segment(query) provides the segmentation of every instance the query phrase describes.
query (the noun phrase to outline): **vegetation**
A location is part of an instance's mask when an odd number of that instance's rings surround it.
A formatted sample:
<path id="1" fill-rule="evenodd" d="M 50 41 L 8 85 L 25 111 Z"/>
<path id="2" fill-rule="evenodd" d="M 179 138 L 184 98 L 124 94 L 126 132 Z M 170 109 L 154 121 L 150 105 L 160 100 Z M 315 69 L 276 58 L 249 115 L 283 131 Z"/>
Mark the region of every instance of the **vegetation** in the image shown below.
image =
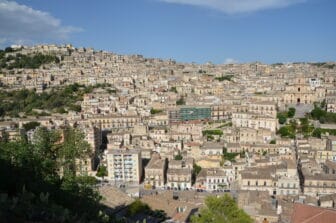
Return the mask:
<path id="1" fill-rule="evenodd" d="M 279 133 L 281 137 L 291 138 L 295 138 L 296 131 L 297 127 L 296 121 L 294 120 L 292 120 L 288 125 L 281 127 L 278 131 L 278 135 Z"/>
<path id="2" fill-rule="evenodd" d="M 99 203 L 101 198 L 97 191 L 92 187 L 97 183 L 94 178 L 86 176 L 75 176 L 74 159 L 82 159 L 87 151 L 81 147 L 87 148 L 87 142 L 84 141 L 83 135 L 78 134 L 76 129 L 69 128 L 64 132 L 65 139 L 63 143 L 60 142 L 60 134 L 56 131 L 47 129 L 42 127 L 37 130 L 35 139 L 33 144 L 28 142 L 24 139 L 16 142 L 0 142 L 0 192 L 1 196 L 0 203 L 0 219 L 5 222 L 108 222 L 110 217 L 104 213 L 104 209 Z M 63 169 L 63 176 L 58 175 L 60 169 Z"/>
<path id="3" fill-rule="evenodd" d="M 222 128 L 227 126 L 231 127 L 232 126 L 232 122 L 228 122 L 219 126 L 218 127 L 218 128 Z"/>
<path id="4" fill-rule="evenodd" d="M 288 112 L 278 112 L 277 115 L 278 120 L 279 124 L 285 124 L 287 120 L 287 118 L 293 118 L 295 115 L 296 109 L 294 108 L 289 108 Z"/>
<path id="5" fill-rule="evenodd" d="M 287 115 L 284 113 L 278 113 L 277 116 L 279 124 L 285 124 L 287 120 Z"/>
<path id="6" fill-rule="evenodd" d="M 191 216 L 191 222 L 196 223 L 215 223 L 219 222 L 224 223 L 252 223 L 253 221 L 250 216 L 245 213 L 242 209 L 239 209 L 236 203 L 233 198 L 226 194 L 220 197 L 210 196 L 206 198 L 205 203 L 206 206 L 200 210 L 199 214 Z"/>
<path id="7" fill-rule="evenodd" d="M 162 210 L 155 210 L 153 211 L 149 206 L 138 199 L 137 199 L 129 205 L 127 209 L 127 215 L 133 217 L 134 217 L 139 214 L 140 215 L 142 214 L 146 216 L 151 216 L 156 218 L 161 221 L 159 222 L 166 220 L 167 218 L 166 213 Z M 144 220 L 143 218 L 143 222 L 146 222 L 145 218 Z M 138 220 L 137 222 L 139 222 Z"/>
<path id="8" fill-rule="evenodd" d="M 176 87 L 171 87 L 170 90 L 172 92 L 178 93 Z"/>
<path id="9" fill-rule="evenodd" d="M 276 140 L 274 139 L 270 141 L 270 144 L 276 144 Z"/>
<path id="10" fill-rule="evenodd" d="M 11 70 L 15 68 L 35 69 L 40 68 L 40 66 L 44 64 L 55 63 L 59 63 L 60 61 L 58 57 L 54 55 L 45 55 L 40 53 L 33 55 L 25 55 L 18 53 L 15 56 L 11 55 L 5 55 L 4 51 L 3 50 L 1 54 L 0 52 L 0 68 Z"/>
<path id="11" fill-rule="evenodd" d="M 40 126 L 40 123 L 38 122 L 34 121 L 32 122 L 31 122 L 23 124 L 23 129 L 24 127 L 25 131 L 30 131 L 28 130 L 34 129 L 39 126 Z"/>
<path id="12" fill-rule="evenodd" d="M 175 154 L 174 160 L 182 160 L 183 158 L 183 157 L 180 153 L 176 155 Z"/>
<path id="13" fill-rule="evenodd" d="M 295 120 L 291 120 L 290 124 L 287 125 L 282 127 L 278 130 L 278 134 L 282 135 L 280 136 L 283 137 L 294 138 L 296 133 L 305 135 L 304 136 L 304 137 L 308 137 L 313 135 L 314 130 L 314 126 L 310 124 L 308 119 L 306 118 L 302 118 L 298 120 L 301 122 L 297 123 Z"/>
<path id="14" fill-rule="evenodd" d="M 56 89 L 52 89 L 49 93 L 45 92 L 38 94 L 33 90 L 24 89 L 16 91 L 0 91 L 0 101 L 3 103 L 0 103 L 0 117 L 5 115 L 13 117 L 19 116 L 19 113 L 22 112 L 27 115 L 43 115 L 43 113 L 37 113 L 34 109 L 48 110 L 48 111 L 64 113 L 68 110 L 77 111 L 78 113 L 81 109 L 81 106 L 76 104 L 76 102 L 83 100 L 83 95 L 92 91 L 94 87 L 86 87 L 78 84 L 74 84 L 62 88 Z"/>
<path id="15" fill-rule="evenodd" d="M 311 136 L 313 131 L 314 131 L 314 127 L 311 123 L 310 125 L 308 118 L 303 118 L 299 119 L 300 121 L 300 125 L 298 127 L 298 132 L 302 134 L 306 137 L 307 137 Z"/>
<path id="16" fill-rule="evenodd" d="M 102 177 L 104 179 L 105 176 L 109 176 L 108 175 L 107 167 L 105 166 L 101 166 L 103 165 L 99 166 L 99 168 L 98 168 L 96 176 L 98 177 Z"/>
<path id="17" fill-rule="evenodd" d="M 213 135 L 208 135 L 206 136 L 207 140 L 208 141 L 213 141 L 215 139 Z"/>
<path id="18" fill-rule="evenodd" d="M 296 109 L 294 108 L 289 108 L 289 109 L 287 113 L 287 117 L 289 118 L 293 118 L 296 112 Z"/>
<path id="19" fill-rule="evenodd" d="M 150 111 L 151 114 L 157 114 L 163 112 L 163 110 L 156 109 L 152 108 Z"/>
<path id="20" fill-rule="evenodd" d="M 328 112 L 321 108 L 322 106 L 321 104 L 321 107 L 315 104 L 315 106 L 313 110 L 311 112 L 309 116 L 311 118 L 315 120 L 319 120 L 321 124 L 322 123 L 336 123 L 336 114 L 334 113 Z"/>
<path id="21" fill-rule="evenodd" d="M 127 211 L 127 215 L 134 216 L 137 214 L 142 213 L 146 211 L 150 210 L 149 206 L 146 204 L 142 202 L 138 199 L 137 199 L 129 205 Z"/>
<path id="22" fill-rule="evenodd" d="M 328 64 L 324 62 L 318 62 L 320 63 L 316 62 L 318 63 L 310 63 L 310 65 L 317 66 L 317 67 L 321 67 L 325 68 L 332 69 L 336 66 L 336 64 Z"/>
<path id="23" fill-rule="evenodd" d="M 176 105 L 185 105 L 186 103 L 183 96 L 178 100 L 176 101 Z"/>
<path id="24" fill-rule="evenodd" d="M 254 92 L 255 95 L 260 95 L 264 94 L 264 92 Z"/>
<path id="25" fill-rule="evenodd" d="M 202 169 L 203 168 L 195 163 L 193 164 L 192 179 L 192 184 L 193 184 L 196 182 L 196 178 L 199 173 L 200 173 Z"/>
<path id="26" fill-rule="evenodd" d="M 311 136 L 312 135 L 314 137 L 321 138 L 322 134 L 325 134 L 334 135 L 335 137 L 336 133 L 336 129 L 329 129 L 315 128 L 312 132 Z"/>
<path id="27" fill-rule="evenodd" d="M 296 133 L 301 134 L 306 138 L 312 136 L 314 137 L 321 138 L 322 134 L 336 135 L 336 130 L 332 129 L 326 129 L 316 128 L 311 124 L 310 123 L 308 118 L 307 117 L 305 118 L 300 118 L 298 124 L 295 120 L 291 120 L 289 124 L 282 127 L 278 130 L 278 134 L 280 134 L 282 138 L 283 137 L 294 138 Z M 320 109 L 318 107 L 311 112 L 315 115 L 319 113 L 320 113 Z"/>
<path id="28" fill-rule="evenodd" d="M 245 156 L 244 152 L 238 153 L 229 153 L 227 152 L 227 148 L 224 147 L 223 149 L 223 153 L 222 157 L 223 163 L 226 159 L 227 160 L 231 162 L 234 162 L 236 157 L 236 156 L 241 155 L 239 156 L 243 157 Z"/>
<path id="29" fill-rule="evenodd" d="M 225 75 L 223 76 L 214 78 L 217 79 L 215 80 L 222 81 L 226 80 L 227 81 L 231 81 L 234 76 L 235 75 Z"/>
<path id="30" fill-rule="evenodd" d="M 195 163 L 193 166 L 193 172 L 195 173 L 196 177 L 202 169 L 201 166 L 200 166 Z"/>
<path id="31" fill-rule="evenodd" d="M 202 132 L 203 136 L 212 135 L 217 135 L 222 136 L 223 135 L 223 131 L 221 130 L 205 130 L 203 131 Z"/>

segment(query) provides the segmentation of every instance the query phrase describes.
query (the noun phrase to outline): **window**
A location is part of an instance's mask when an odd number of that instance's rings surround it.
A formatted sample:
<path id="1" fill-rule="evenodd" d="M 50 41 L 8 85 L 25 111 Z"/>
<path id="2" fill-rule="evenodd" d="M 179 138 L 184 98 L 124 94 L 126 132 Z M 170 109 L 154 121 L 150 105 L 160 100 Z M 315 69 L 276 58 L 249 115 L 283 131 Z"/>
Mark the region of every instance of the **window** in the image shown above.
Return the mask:
<path id="1" fill-rule="evenodd" d="M 247 184 L 248 184 L 249 187 L 250 185 L 250 181 L 249 180 Z"/>
<path id="2" fill-rule="evenodd" d="M 264 186 L 266 186 L 267 185 L 265 180 L 264 182 Z"/>

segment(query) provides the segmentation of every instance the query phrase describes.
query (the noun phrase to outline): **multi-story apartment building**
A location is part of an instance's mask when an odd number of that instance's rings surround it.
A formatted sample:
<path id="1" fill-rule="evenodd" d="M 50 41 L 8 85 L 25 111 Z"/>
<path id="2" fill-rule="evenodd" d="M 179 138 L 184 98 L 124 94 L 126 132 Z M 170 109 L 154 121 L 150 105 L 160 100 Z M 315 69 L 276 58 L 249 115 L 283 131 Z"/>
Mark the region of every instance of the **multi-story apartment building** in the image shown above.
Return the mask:
<path id="1" fill-rule="evenodd" d="M 164 186 L 166 182 L 166 172 L 167 164 L 166 159 L 162 159 L 158 153 L 153 153 L 151 158 L 149 162 L 146 166 L 145 169 L 145 173 L 144 186 L 145 188 L 160 187 L 164 187 Z"/>
<path id="2" fill-rule="evenodd" d="M 140 183 L 142 175 L 143 169 L 142 165 L 141 152 L 139 149 L 131 149 L 124 148 L 120 149 L 112 149 L 108 150 L 107 155 L 108 179 L 110 181 L 116 183 Z"/>
<path id="3" fill-rule="evenodd" d="M 300 184 L 296 166 L 294 160 L 286 160 L 277 165 L 273 165 L 256 168 L 247 169 L 242 172 L 241 188 L 245 190 L 267 191 L 271 194 L 276 195 L 295 195 L 299 194 L 300 190 Z"/>
<path id="4" fill-rule="evenodd" d="M 301 160 L 301 169 L 303 177 L 303 191 L 305 195 L 317 196 L 336 193 L 336 175 L 334 171 L 335 165 L 332 161 L 327 161 L 321 165 L 316 162 L 315 160 L 311 159 Z"/>
<path id="5" fill-rule="evenodd" d="M 173 189 L 186 189 L 191 188 L 192 184 L 192 173 L 193 163 L 192 159 L 190 160 L 170 160 L 169 163 L 167 173 L 167 184 L 166 186 Z"/>
<path id="6" fill-rule="evenodd" d="M 299 177 L 296 164 L 296 161 L 292 160 L 286 160 L 286 166 L 279 168 L 276 169 L 277 181 L 277 194 L 280 195 L 298 195 L 300 192 L 300 184 Z"/>
<path id="7" fill-rule="evenodd" d="M 195 186 L 196 189 L 203 189 L 208 191 L 221 190 L 229 189 L 230 187 L 230 182 L 229 178 L 224 170 L 225 169 L 219 168 L 203 168 L 197 176 Z"/>
<path id="8" fill-rule="evenodd" d="M 265 128 L 263 129 L 268 129 L 274 132 L 277 130 L 278 126 L 278 120 L 274 117 L 269 116 L 265 115 L 261 115 L 257 113 L 245 112 L 234 112 L 232 115 L 232 123 L 234 127 L 241 127 L 258 129 Z"/>

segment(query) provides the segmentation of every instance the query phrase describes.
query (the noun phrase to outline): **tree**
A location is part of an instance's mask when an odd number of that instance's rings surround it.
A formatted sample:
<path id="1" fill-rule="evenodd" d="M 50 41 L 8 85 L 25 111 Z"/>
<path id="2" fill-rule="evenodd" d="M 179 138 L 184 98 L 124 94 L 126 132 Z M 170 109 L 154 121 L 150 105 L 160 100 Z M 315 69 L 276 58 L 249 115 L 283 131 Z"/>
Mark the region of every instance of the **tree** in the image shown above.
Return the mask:
<path id="1" fill-rule="evenodd" d="M 58 153 L 61 146 L 56 142 L 59 142 L 60 138 L 60 133 L 55 130 L 50 130 L 45 127 L 39 127 L 34 134 L 33 138 L 33 142 L 32 142 L 35 154 L 43 159 L 43 162 L 42 162 L 49 174 L 51 174 L 55 175 L 57 170 L 58 170 L 57 157 L 57 153 Z"/>
<path id="2" fill-rule="evenodd" d="M 192 178 L 192 182 L 195 183 L 197 175 L 201 172 L 202 169 L 203 168 L 195 163 L 193 165 Z"/>
<path id="3" fill-rule="evenodd" d="M 102 177 L 104 181 L 104 177 L 107 176 L 108 176 L 107 167 L 105 166 L 101 166 L 103 165 L 99 166 L 96 176 L 98 177 Z"/>
<path id="4" fill-rule="evenodd" d="M 321 128 L 317 128 L 313 130 L 315 131 L 312 132 L 312 136 L 314 137 L 321 138 L 322 133 Z"/>
<path id="5" fill-rule="evenodd" d="M 277 116 L 279 124 L 285 124 L 287 120 L 286 116 L 282 113 L 279 113 Z"/>
<path id="6" fill-rule="evenodd" d="M 178 93 L 176 87 L 171 87 L 170 90 L 172 92 Z"/>
<path id="7" fill-rule="evenodd" d="M 245 213 L 242 209 L 239 209 L 236 203 L 232 197 L 226 194 L 224 196 L 218 197 L 210 196 L 206 198 L 205 203 L 205 207 L 201 209 L 198 215 L 193 215 L 191 218 L 191 222 L 196 223 L 252 223 L 253 221 L 250 216 Z"/>
<path id="8" fill-rule="evenodd" d="M 31 121 L 33 122 L 30 122 L 23 124 L 23 129 L 24 127 L 25 131 L 30 131 L 28 130 L 34 129 L 39 126 L 40 126 L 40 123 L 35 121 Z"/>
<path id="9" fill-rule="evenodd" d="M 199 173 L 202 169 L 203 168 L 195 163 L 193 166 L 193 170 L 196 175 L 200 174 Z"/>
<path id="10" fill-rule="evenodd" d="M 163 110 L 151 108 L 150 113 L 153 114 L 157 114 L 162 112 Z"/>
<path id="11" fill-rule="evenodd" d="M 281 127 L 278 131 L 278 132 L 281 136 L 282 137 L 286 137 L 293 138 L 295 137 L 295 133 L 292 127 L 290 126 L 285 126 Z"/>
<path id="12" fill-rule="evenodd" d="M 58 139 L 56 143 L 52 135 L 55 133 L 51 130 L 39 128 L 33 145 L 24 140 L 12 142 L 0 142 L 0 191 L 1 195 L 0 204 L 0 219 L 5 222 L 105 222 L 109 222 L 110 217 L 101 206 L 99 202 L 101 198 L 98 193 L 93 187 L 96 183 L 96 179 L 92 177 L 78 177 L 70 174 L 60 177 L 57 172 L 49 166 L 56 166 L 57 160 L 54 156 L 56 152 L 51 149 L 62 144 Z"/>
<path id="13" fill-rule="evenodd" d="M 59 156 L 61 163 L 62 169 L 63 167 L 64 172 L 75 175 L 75 174 L 77 170 L 81 170 L 82 161 L 86 159 L 91 155 L 91 151 L 90 146 L 86 140 L 85 139 L 84 133 L 80 130 L 75 128 L 67 127 L 64 131 L 64 142 L 61 149 L 60 150 Z"/>
<path id="14" fill-rule="evenodd" d="M 183 158 L 183 157 L 180 153 L 178 154 L 174 157 L 174 160 L 182 160 Z"/>
<path id="15" fill-rule="evenodd" d="M 293 118 L 295 114 L 296 110 L 295 108 L 289 108 L 288 113 L 287 114 L 289 118 Z"/>
<path id="16" fill-rule="evenodd" d="M 176 101 L 176 105 L 185 105 L 186 103 L 183 96 L 178 100 Z"/>
<path id="17" fill-rule="evenodd" d="M 139 213 L 140 213 L 150 210 L 149 206 L 146 204 L 142 202 L 138 199 L 135 200 L 135 201 L 130 204 L 127 210 L 127 214 L 131 216 L 133 216 Z"/>

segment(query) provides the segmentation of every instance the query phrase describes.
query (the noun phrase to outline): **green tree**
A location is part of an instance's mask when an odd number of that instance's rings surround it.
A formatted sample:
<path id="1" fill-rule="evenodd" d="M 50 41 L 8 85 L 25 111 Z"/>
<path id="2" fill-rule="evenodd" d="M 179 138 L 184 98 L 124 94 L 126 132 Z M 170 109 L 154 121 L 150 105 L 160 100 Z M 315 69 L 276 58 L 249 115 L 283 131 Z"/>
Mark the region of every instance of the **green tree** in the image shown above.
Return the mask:
<path id="1" fill-rule="evenodd" d="M 203 168 L 195 163 L 193 166 L 193 172 L 195 173 L 196 177 L 202 169 Z"/>
<path id="2" fill-rule="evenodd" d="M 131 216 L 133 216 L 139 213 L 142 213 L 146 211 L 149 211 L 150 209 L 148 205 L 142 202 L 138 199 L 135 200 L 135 201 L 131 203 L 127 209 L 127 214 Z"/>
<path id="3" fill-rule="evenodd" d="M 40 126 L 40 123 L 35 121 L 31 121 L 33 122 L 30 122 L 23 124 L 23 129 L 24 127 L 25 131 L 30 131 L 28 130 L 34 129 L 39 126 Z"/>
<path id="4" fill-rule="evenodd" d="M 315 128 L 312 133 L 313 138 L 314 137 L 321 138 L 322 133 L 321 128 Z"/>
<path id="5" fill-rule="evenodd" d="M 186 103 L 183 96 L 178 100 L 176 101 L 176 105 L 185 105 Z"/>
<path id="6" fill-rule="evenodd" d="M 171 87 L 170 90 L 172 92 L 178 93 L 176 87 Z"/>
<path id="7" fill-rule="evenodd" d="M 293 118 L 295 114 L 296 110 L 295 108 L 289 108 L 288 112 L 287 113 L 287 114 L 289 118 Z"/>
<path id="8" fill-rule="evenodd" d="M 281 127 L 278 131 L 278 135 L 279 134 L 282 136 L 280 137 L 285 137 L 294 138 L 295 137 L 295 133 L 294 129 L 290 126 L 285 126 Z"/>
<path id="9" fill-rule="evenodd" d="M 178 154 L 174 157 L 174 160 L 182 160 L 183 158 L 183 157 L 180 153 Z"/>
<path id="10" fill-rule="evenodd" d="M 80 130 L 75 128 L 67 127 L 64 131 L 64 142 L 61 149 L 60 148 L 59 157 L 63 170 L 68 174 L 70 174 L 75 175 L 75 174 L 77 170 L 81 170 L 81 166 L 77 166 L 79 165 L 86 159 L 91 155 L 91 151 L 90 146 L 86 140 L 85 139 L 84 133 Z"/>
<path id="11" fill-rule="evenodd" d="M 201 209 L 198 215 L 193 215 L 191 218 L 191 222 L 196 223 L 252 223 L 253 221 L 250 216 L 245 213 L 242 209 L 239 209 L 236 203 L 232 197 L 226 194 L 224 196 L 218 197 L 210 196 L 206 198 L 205 203 L 205 207 Z"/>
<path id="12" fill-rule="evenodd" d="M 157 114 L 163 112 L 163 110 L 151 108 L 150 113 L 153 114 Z"/>
<path id="13" fill-rule="evenodd" d="M 203 168 L 195 163 L 193 164 L 192 179 L 192 183 L 195 183 L 197 175 L 201 172 L 202 169 Z"/>
<path id="14" fill-rule="evenodd" d="M 50 167 L 56 166 L 55 150 L 51 149 L 60 144 L 60 141 L 55 140 L 53 136 L 53 131 L 41 128 L 39 129 L 33 144 L 31 144 L 26 141 L 4 142 L 0 142 L 0 192 L 1 196 L 0 203 L 0 219 L 5 222 L 107 222 L 110 218 L 101 207 L 99 202 L 101 198 L 93 186 L 96 184 L 96 179 L 92 177 L 78 177 L 69 174 L 62 177 L 59 176 L 56 170 Z"/>
<path id="15" fill-rule="evenodd" d="M 41 157 L 43 166 L 50 176 L 51 174 L 55 176 L 57 169 L 58 171 L 57 159 L 57 155 L 59 151 L 60 147 L 60 144 L 56 143 L 60 140 L 60 133 L 55 130 L 50 130 L 45 127 L 39 127 L 34 134 L 33 141 L 33 145 L 34 151 L 37 156 Z"/>
<path id="16" fill-rule="evenodd" d="M 282 113 L 278 113 L 277 116 L 279 124 L 285 124 L 287 120 L 286 116 Z"/>
<path id="17" fill-rule="evenodd" d="M 108 176 L 107 167 L 102 165 L 100 165 L 97 172 L 96 176 L 98 177 L 102 177 L 104 179 L 105 176 Z"/>

